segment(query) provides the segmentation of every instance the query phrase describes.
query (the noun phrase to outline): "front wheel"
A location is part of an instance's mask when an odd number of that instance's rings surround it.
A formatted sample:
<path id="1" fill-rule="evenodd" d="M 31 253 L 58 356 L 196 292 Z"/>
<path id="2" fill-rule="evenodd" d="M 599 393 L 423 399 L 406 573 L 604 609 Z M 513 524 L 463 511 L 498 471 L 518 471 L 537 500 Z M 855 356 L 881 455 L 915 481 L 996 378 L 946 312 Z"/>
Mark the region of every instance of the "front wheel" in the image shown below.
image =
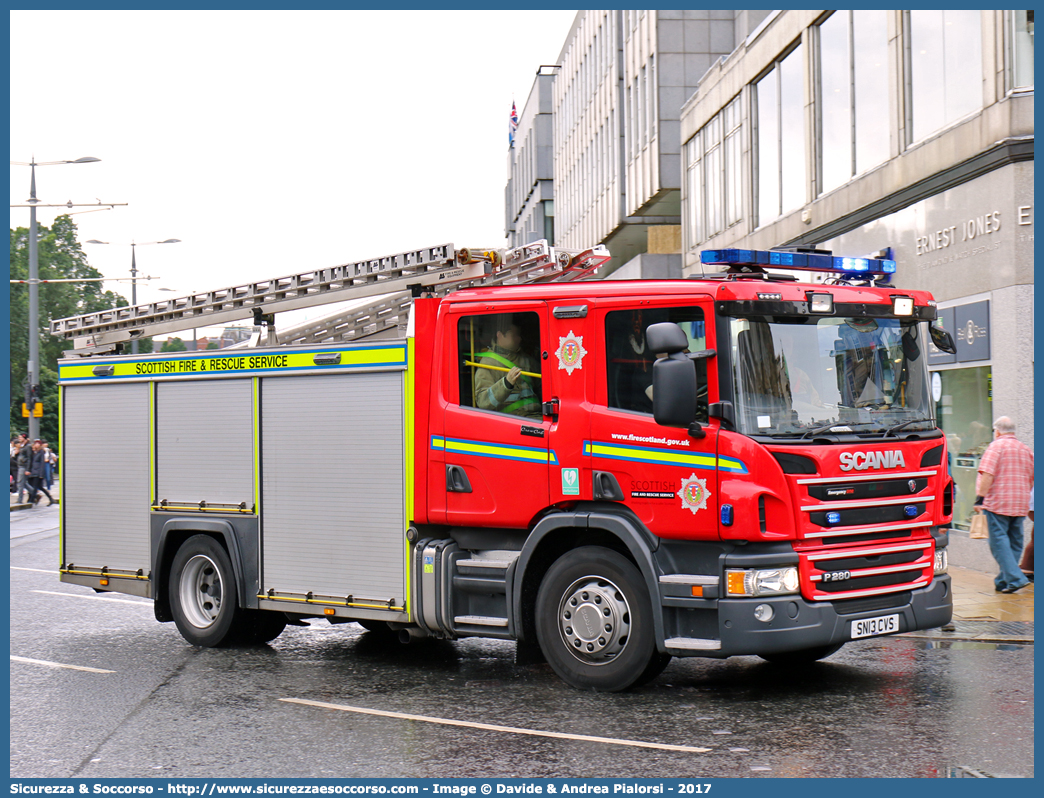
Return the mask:
<path id="1" fill-rule="evenodd" d="M 845 643 L 838 643 L 810 648 L 801 650 L 758 655 L 763 659 L 774 664 L 791 666 L 808 664 L 828 657 L 840 650 Z"/>
<path id="2" fill-rule="evenodd" d="M 171 609 L 178 630 L 190 644 L 205 647 L 219 647 L 235 643 L 241 626 L 242 612 L 238 607 L 235 578 L 230 558 L 223 547 L 208 535 L 195 535 L 184 542 L 175 556 L 172 564 L 169 592 Z"/>
<path id="3" fill-rule="evenodd" d="M 637 567 L 619 553 L 602 547 L 586 546 L 567 552 L 552 565 L 541 583 L 536 602 L 536 633 L 543 653 L 557 674 L 572 687 L 609 692 L 621 691 L 658 675 L 657 668 L 666 664 L 662 657 L 658 659 L 653 634 L 652 611 L 647 588 Z"/>

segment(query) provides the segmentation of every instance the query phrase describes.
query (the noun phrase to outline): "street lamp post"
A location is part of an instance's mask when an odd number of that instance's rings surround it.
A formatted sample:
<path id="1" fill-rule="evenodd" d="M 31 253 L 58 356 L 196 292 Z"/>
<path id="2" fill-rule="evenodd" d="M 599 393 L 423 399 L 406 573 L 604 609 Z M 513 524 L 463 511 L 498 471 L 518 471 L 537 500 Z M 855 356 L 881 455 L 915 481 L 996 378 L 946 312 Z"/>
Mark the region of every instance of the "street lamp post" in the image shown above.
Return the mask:
<path id="1" fill-rule="evenodd" d="M 84 157 L 74 160 L 64 160 L 49 162 L 36 162 L 34 156 L 30 162 L 11 162 L 12 165 L 29 165 L 31 169 L 30 216 L 29 243 L 29 348 L 28 366 L 29 394 L 27 404 L 29 408 L 29 441 L 39 438 L 39 422 L 33 412 L 31 401 L 35 404 L 35 388 L 39 383 L 39 334 L 38 330 L 39 298 L 38 234 L 36 208 L 38 201 L 36 194 L 35 167 L 40 166 L 96 162 L 101 160 L 93 157 Z"/>
<path id="2" fill-rule="evenodd" d="M 181 243 L 180 239 L 172 238 L 160 241 L 140 242 L 131 242 L 132 255 L 131 268 L 132 298 L 131 303 L 132 307 L 137 305 L 136 290 L 137 275 L 138 271 L 136 265 L 136 247 L 140 245 L 163 244 L 168 244 Z M 132 340 L 132 354 L 138 354 L 138 339 Z M 107 245 L 112 243 L 93 239 L 87 241 L 88 244 L 96 244 Z"/>

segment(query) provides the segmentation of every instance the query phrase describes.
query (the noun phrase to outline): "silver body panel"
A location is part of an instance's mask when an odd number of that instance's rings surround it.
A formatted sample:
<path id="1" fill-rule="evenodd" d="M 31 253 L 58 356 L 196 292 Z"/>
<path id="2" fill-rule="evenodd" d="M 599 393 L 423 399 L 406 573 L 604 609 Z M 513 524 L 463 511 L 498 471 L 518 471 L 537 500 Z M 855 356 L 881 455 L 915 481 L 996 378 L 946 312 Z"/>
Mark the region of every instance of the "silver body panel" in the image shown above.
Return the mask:
<path id="1" fill-rule="evenodd" d="M 145 384 L 73 385 L 64 390 L 61 487 L 63 502 L 63 563 L 93 569 L 105 567 L 123 571 L 150 571 L 149 510 L 150 502 L 150 446 L 149 386 Z"/>
<path id="2" fill-rule="evenodd" d="M 179 505 L 202 502 L 237 505 L 243 502 L 248 510 L 254 505 L 253 462 L 252 387 L 250 379 L 165 382 L 156 386 L 156 462 L 157 472 L 156 499 Z"/>
<path id="3" fill-rule="evenodd" d="M 261 385 L 263 592 L 334 596 L 402 602 L 405 598 L 405 501 L 403 372 L 390 372 L 330 375 L 322 377 L 264 378 Z"/>

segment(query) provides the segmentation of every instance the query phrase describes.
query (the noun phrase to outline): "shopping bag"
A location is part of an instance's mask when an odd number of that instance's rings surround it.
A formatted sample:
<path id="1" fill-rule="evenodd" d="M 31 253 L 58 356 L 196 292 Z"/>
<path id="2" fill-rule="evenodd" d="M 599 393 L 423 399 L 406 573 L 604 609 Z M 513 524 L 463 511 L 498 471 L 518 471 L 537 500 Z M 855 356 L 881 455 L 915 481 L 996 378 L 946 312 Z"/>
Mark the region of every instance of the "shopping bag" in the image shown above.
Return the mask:
<path id="1" fill-rule="evenodd" d="M 969 537 L 972 539 L 988 539 L 988 527 L 987 520 L 984 513 L 974 512 L 971 520 Z"/>

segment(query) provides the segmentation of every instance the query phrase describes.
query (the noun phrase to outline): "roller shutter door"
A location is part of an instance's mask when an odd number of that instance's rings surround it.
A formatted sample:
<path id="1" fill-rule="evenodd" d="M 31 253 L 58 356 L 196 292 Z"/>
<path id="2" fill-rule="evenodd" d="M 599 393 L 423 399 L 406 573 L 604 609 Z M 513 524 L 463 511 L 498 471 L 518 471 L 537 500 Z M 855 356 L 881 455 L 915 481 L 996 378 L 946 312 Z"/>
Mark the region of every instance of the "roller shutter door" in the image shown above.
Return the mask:
<path id="1" fill-rule="evenodd" d="M 146 384 L 73 385 L 64 389 L 61 482 L 63 500 L 63 563 L 82 567 L 134 571 L 140 569 L 147 575 L 150 570 L 149 516 L 150 497 L 149 460 L 149 388 Z"/>
<path id="2" fill-rule="evenodd" d="M 182 382 L 162 382 L 156 385 L 157 465 L 157 499 L 177 504 L 198 504 L 201 500 L 209 503 L 253 506 L 253 437 L 251 380 L 246 379 Z"/>
<path id="3" fill-rule="evenodd" d="M 403 372 L 386 372 L 311 377 L 267 378 L 261 381 L 263 587 L 278 592 L 404 601 L 404 487 Z"/>

